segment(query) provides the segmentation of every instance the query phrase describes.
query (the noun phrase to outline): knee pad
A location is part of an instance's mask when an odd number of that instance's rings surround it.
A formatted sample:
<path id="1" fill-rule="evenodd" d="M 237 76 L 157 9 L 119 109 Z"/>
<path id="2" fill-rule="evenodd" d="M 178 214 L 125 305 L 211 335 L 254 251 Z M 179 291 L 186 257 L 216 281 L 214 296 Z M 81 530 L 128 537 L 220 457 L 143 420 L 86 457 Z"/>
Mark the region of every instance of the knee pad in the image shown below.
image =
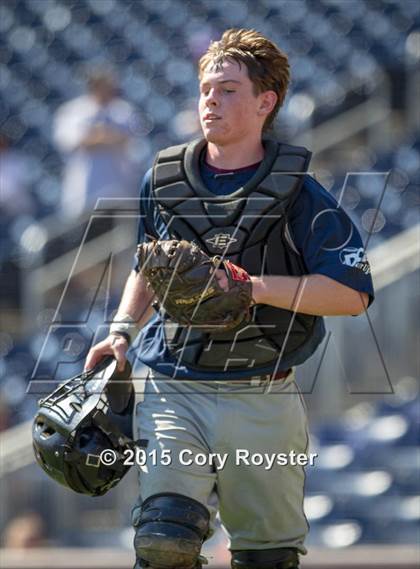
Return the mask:
<path id="1" fill-rule="evenodd" d="M 297 550 L 292 548 L 275 548 L 277 549 L 255 550 L 244 550 L 232 551 L 232 569 L 298 569 L 299 565 L 299 558 Z"/>
<path id="2" fill-rule="evenodd" d="M 167 493 L 154 495 L 145 500 L 141 507 L 140 514 L 135 521 L 136 531 L 134 544 L 140 567 L 149 567 L 153 569 L 195 569 L 201 566 L 199 560 L 201 546 L 209 530 L 209 512 L 201 503 L 186 496 L 175 494 Z"/>

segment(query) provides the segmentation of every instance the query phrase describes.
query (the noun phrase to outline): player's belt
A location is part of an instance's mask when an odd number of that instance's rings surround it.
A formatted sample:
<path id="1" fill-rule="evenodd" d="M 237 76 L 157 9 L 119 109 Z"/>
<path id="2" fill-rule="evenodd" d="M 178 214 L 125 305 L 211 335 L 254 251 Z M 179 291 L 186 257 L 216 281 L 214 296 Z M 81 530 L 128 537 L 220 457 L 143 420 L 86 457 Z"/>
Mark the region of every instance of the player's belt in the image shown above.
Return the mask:
<path id="1" fill-rule="evenodd" d="M 265 385 L 271 381 L 276 381 L 283 380 L 289 376 L 292 371 L 292 368 L 287 369 L 289 370 L 276 372 L 273 377 L 273 374 L 268 374 L 253 376 L 247 378 L 227 380 L 220 381 L 216 381 L 216 383 L 225 384 L 243 385 L 252 386 L 261 386 Z"/>

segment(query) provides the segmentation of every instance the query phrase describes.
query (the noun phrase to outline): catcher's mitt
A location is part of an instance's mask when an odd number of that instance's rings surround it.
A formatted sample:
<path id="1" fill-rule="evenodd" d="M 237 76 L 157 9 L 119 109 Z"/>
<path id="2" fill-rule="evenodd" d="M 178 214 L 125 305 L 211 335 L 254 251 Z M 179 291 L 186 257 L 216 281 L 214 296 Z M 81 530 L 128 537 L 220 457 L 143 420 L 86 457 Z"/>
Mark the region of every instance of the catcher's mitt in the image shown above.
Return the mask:
<path id="1" fill-rule="evenodd" d="M 184 240 L 162 240 L 138 245 L 137 256 L 142 273 L 155 293 L 157 301 L 165 310 L 171 319 L 182 325 L 200 327 L 201 331 L 222 332 L 233 329 L 249 320 L 252 301 L 252 286 L 250 277 L 247 272 L 229 261 L 224 261 L 217 257 L 210 257 L 196 245 Z M 221 288 L 215 275 L 216 269 L 225 269 L 229 287 L 227 291 Z"/>

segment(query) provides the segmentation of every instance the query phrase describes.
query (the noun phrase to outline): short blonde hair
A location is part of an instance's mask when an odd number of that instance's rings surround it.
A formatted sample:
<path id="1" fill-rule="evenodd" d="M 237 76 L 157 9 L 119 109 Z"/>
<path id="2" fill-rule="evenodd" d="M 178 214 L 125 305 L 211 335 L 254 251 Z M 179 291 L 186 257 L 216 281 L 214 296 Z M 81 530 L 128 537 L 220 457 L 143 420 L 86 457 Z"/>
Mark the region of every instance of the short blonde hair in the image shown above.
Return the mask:
<path id="1" fill-rule="evenodd" d="M 211 42 L 207 50 L 199 60 L 198 67 L 200 81 L 208 65 L 217 69 L 227 60 L 231 60 L 246 66 L 249 77 L 253 84 L 256 95 L 269 90 L 275 91 L 278 98 L 275 106 L 265 121 L 263 130 L 267 129 L 272 125 L 273 121 L 284 101 L 290 80 L 290 68 L 287 55 L 282 51 L 271 41 L 255 30 L 241 29 L 228 29 L 223 34 L 220 40 Z"/>

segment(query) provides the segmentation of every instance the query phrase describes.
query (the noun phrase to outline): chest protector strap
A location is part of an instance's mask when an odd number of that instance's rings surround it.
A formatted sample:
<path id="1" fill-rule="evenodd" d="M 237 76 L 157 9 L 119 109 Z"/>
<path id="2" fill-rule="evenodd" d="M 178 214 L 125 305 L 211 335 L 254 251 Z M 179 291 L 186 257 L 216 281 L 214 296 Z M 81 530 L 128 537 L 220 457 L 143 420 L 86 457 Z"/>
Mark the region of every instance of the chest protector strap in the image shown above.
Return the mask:
<path id="1" fill-rule="evenodd" d="M 252 275 L 302 275 L 307 272 L 302 259 L 286 237 L 287 212 L 299 195 L 311 156 L 309 150 L 269 140 L 264 141 L 265 156 L 253 177 L 242 187 L 227 196 L 217 196 L 207 189 L 200 176 L 199 163 L 200 155 L 206 144 L 203 139 L 191 143 L 168 148 L 158 153 L 153 170 L 152 186 L 154 199 L 171 239 L 184 239 L 195 242 L 210 255 L 219 255 L 242 267 Z M 273 365 L 281 369 L 292 357 L 294 366 L 299 363 L 299 353 L 303 361 L 314 351 L 318 344 L 311 346 L 314 328 L 318 318 L 265 305 L 258 305 L 253 308 L 252 322 L 231 332 L 202 333 L 199 329 L 184 327 L 165 319 L 165 333 L 169 349 L 181 365 L 202 370 L 224 371 L 254 368 Z"/>

